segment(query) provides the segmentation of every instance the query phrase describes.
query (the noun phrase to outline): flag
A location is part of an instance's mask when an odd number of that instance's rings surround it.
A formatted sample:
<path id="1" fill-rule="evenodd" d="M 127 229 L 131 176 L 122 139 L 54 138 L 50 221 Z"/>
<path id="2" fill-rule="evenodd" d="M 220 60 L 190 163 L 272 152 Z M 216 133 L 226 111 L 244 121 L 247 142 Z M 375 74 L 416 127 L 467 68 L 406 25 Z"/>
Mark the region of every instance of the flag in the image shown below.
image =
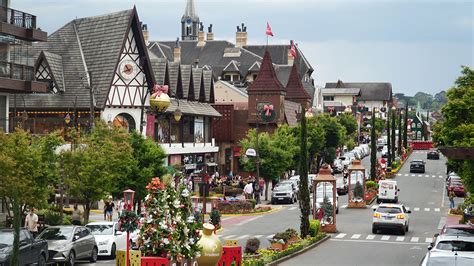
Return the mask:
<path id="1" fill-rule="evenodd" d="M 274 37 L 272 36 L 274 36 L 271 28 L 269 23 L 267 21 L 266 34 L 266 35 Z"/>
<path id="2" fill-rule="evenodd" d="M 292 40 L 291 43 L 291 47 L 290 52 L 293 57 L 296 58 L 297 55 L 296 50 L 295 44 Z"/>

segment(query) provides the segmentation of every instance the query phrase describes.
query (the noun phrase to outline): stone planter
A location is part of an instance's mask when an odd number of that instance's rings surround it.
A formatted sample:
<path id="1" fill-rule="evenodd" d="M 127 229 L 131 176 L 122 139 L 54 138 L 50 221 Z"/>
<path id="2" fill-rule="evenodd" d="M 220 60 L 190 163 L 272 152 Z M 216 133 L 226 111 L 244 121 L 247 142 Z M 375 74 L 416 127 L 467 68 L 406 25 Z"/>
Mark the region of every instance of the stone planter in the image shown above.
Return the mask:
<path id="1" fill-rule="evenodd" d="M 366 205 L 365 201 L 361 201 L 357 202 L 351 201 L 353 202 L 349 202 L 347 207 L 350 208 L 366 208 Z"/>
<path id="2" fill-rule="evenodd" d="M 336 225 L 334 224 L 322 224 L 321 227 L 321 231 L 327 233 L 335 233 L 337 232 Z"/>

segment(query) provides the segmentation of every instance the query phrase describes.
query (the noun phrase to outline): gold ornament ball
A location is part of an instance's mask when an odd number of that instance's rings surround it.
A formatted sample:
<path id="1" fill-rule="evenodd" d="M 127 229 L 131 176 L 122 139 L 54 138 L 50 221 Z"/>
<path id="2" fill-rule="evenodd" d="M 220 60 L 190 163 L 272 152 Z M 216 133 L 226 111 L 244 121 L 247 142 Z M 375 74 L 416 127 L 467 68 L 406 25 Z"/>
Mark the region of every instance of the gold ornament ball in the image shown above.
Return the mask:
<path id="1" fill-rule="evenodd" d="M 151 108 L 161 113 L 165 112 L 167 108 L 171 105 L 171 101 L 169 96 L 167 94 L 163 93 L 158 97 L 156 98 L 150 98 L 150 104 Z"/>

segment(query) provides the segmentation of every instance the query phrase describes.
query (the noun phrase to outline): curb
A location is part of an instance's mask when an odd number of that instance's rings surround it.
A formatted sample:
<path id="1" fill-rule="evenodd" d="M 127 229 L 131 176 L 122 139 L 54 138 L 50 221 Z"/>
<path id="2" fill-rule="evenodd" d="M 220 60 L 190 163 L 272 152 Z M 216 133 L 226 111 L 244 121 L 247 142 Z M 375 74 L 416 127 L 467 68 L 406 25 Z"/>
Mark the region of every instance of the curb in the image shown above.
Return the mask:
<path id="1" fill-rule="evenodd" d="M 327 240 L 332 237 L 329 235 L 327 235 L 318 241 L 294 253 L 288 255 L 265 265 L 266 266 L 274 266 L 279 264 L 280 263 L 290 259 L 308 251 L 313 248 L 314 248 Z"/>
<path id="2" fill-rule="evenodd" d="M 282 205 L 277 208 L 272 208 L 271 210 L 264 212 L 253 213 L 241 214 L 223 214 L 220 216 L 225 217 L 229 217 L 246 216 L 255 216 L 271 214 L 272 213 L 277 212 L 283 209 Z"/>

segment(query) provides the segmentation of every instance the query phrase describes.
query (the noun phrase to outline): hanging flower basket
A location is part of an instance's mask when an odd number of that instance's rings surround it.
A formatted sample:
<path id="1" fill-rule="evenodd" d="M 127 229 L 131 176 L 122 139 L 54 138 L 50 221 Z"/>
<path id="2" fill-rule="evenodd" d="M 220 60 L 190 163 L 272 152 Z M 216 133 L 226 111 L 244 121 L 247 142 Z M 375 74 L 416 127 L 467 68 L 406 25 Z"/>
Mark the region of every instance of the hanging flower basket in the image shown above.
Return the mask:
<path id="1" fill-rule="evenodd" d="M 153 93 L 150 97 L 150 105 L 151 109 L 157 112 L 162 113 L 166 111 L 167 109 L 171 104 L 171 100 L 168 94 L 168 86 L 164 85 L 166 86 L 155 85 L 153 89 Z"/>

